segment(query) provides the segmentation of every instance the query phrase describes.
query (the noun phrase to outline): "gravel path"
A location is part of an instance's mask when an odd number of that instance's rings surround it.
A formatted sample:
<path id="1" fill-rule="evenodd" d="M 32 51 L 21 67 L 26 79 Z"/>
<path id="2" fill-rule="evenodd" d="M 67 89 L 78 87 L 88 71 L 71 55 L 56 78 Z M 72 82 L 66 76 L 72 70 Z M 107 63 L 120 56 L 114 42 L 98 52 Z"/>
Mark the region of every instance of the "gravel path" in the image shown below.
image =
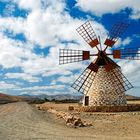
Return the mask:
<path id="1" fill-rule="evenodd" d="M 0 105 L 0 140 L 26 140 L 33 139 L 38 140 L 42 140 L 46 139 L 47 140 L 72 140 L 70 139 L 76 140 L 78 139 L 83 140 L 96 138 L 96 136 L 89 136 L 81 135 L 81 131 L 77 130 L 76 129 L 76 134 L 74 128 L 69 128 L 64 125 L 64 126 L 54 123 L 52 117 L 54 116 L 49 116 L 52 114 L 47 114 L 47 112 L 44 116 L 43 113 L 33 108 L 29 105 L 27 103 L 21 102 L 17 102 L 19 103 L 12 103 L 4 105 Z"/>
<path id="2" fill-rule="evenodd" d="M 99 124 L 97 124 L 97 119 L 95 123 L 96 124 L 95 128 L 94 126 L 90 128 L 82 127 L 84 128 L 70 128 L 62 123 L 58 123 L 53 115 L 49 113 L 44 113 L 41 111 L 39 111 L 35 108 L 28 104 L 24 102 L 19 102 L 17 103 L 13 103 L 2 105 L 0 105 L 0 140 L 117 140 L 121 139 L 130 140 L 135 140 L 135 139 L 139 140 L 140 136 L 136 132 L 136 137 L 133 136 L 131 137 L 128 135 L 125 136 L 125 134 L 116 136 L 110 135 L 109 133 L 105 134 L 103 132 L 104 126 L 103 126 L 102 130 L 102 134 L 99 129 L 97 133 L 95 129 L 96 128 L 100 128 Z M 114 131 L 112 130 L 108 130 L 109 132 Z"/>

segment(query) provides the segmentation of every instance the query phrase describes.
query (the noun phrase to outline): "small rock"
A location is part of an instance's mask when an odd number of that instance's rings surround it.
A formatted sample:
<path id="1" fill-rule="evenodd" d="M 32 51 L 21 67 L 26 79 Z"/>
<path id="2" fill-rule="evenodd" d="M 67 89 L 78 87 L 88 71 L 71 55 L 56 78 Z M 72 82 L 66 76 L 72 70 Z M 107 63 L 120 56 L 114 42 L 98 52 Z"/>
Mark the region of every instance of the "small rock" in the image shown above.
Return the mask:
<path id="1" fill-rule="evenodd" d="M 92 126 L 92 123 L 84 123 L 84 126 Z"/>
<path id="2" fill-rule="evenodd" d="M 74 125 L 71 123 L 66 123 L 66 125 L 71 127 L 72 126 Z"/>
<path id="3" fill-rule="evenodd" d="M 85 126 L 84 125 L 80 118 L 79 118 L 75 120 L 74 120 L 73 124 L 76 126 L 83 127 L 81 126 Z"/>
<path id="4" fill-rule="evenodd" d="M 74 107 L 73 106 L 69 106 L 68 109 L 70 111 L 74 110 Z"/>

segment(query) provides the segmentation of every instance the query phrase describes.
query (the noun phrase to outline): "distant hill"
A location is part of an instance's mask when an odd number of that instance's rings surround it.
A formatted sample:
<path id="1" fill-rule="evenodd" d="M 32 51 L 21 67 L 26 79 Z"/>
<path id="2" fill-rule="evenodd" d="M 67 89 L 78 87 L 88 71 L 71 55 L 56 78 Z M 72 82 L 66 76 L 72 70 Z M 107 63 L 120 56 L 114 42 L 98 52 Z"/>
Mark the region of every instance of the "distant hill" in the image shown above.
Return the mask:
<path id="1" fill-rule="evenodd" d="M 64 100 L 69 99 L 76 100 L 80 100 L 78 101 L 82 100 L 83 96 L 81 95 L 76 96 L 78 95 L 66 94 L 51 95 L 42 94 L 40 95 L 34 95 L 31 97 L 36 97 L 42 99 L 46 98 L 50 100 L 54 99 L 57 100 Z M 140 97 L 130 95 L 126 95 L 126 99 L 129 100 L 140 100 Z M 32 95 L 27 95 L 30 96 Z"/>
<path id="2" fill-rule="evenodd" d="M 34 96 L 26 94 L 25 94 L 17 96 L 13 96 L 6 94 L 0 93 L 0 104 L 15 102 L 20 101 L 25 101 L 29 103 L 38 103 L 43 102 L 43 101 L 46 97 L 49 100 L 54 100 L 52 99 L 59 100 L 70 100 L 68 99 L 72 100 L 76 100 L 78 101 L 82 100 L 83 96 L 79 95 L 78 96 L 76 95 L 67 94 L 51 95 L 42 94 L 40 95 L 32 95 Z M 126 95 L 126 99 L 129 100 L 140 100 L 140 97 L 138 97 L 130 95 Z"/>
<path id="3" fill-rule="evenodd" d="M 140 100 L 140 97 L 130 95 L 126 95 L 126 99 L 129 100 Z"/>
<path id="4" fill-rule="evenodd" d="M 33 96 L 36 97 L 43 99 L 46 98 L 50 100 L 54 99 L 59 100 L 71 99 L 76 100 L 82 100 L 83 96 L 82 95 L 78 95 L 77 97 L 77 95 L 65 94 L 51 95 L 42 94 L 40 95 Z M 126 99 L 129 100 L 138 100 L 139 99 L 140 101 L 140 97 L 130 95 L 126 95 Z"/>
<path id="5" fill-rule="evenodd" d="M 17 96 L 19 97 L 21 101 L 25 101 L 29 103 L 43 103 L 44 102 L 44 98 L 43 100 L 40 98 L 35 96 L 25 95 L 19 95 L 21 96 Z"/>
<path id="6" fill-rule="evenodd" d="M 68 94 L 63 94 L 53 95 L 49 95 L 43 94 L 41 95 L 37 95 L 35 96 L 42 99 L 47 98 L 49 100 L 55 99 L 56 100 L 64 100 L 68 99 L 73 100 L 80 100 L 84 97 L 80 95 L 79 96 Z"/>
<path id="7" fill-rule="evenodd" d="M 43 101 L 44 100 L 39 99 L 41 98 L 30 96 L 25 95 L 27 96 L 23 95 L 25 96 L 14 96 L 2 93 L 0 93 L 0 104 L 10 103 L 15 102 L 21 101 L 25 101 L 29 103 L 39 103 Z"/>
<path id="8" fill-rule="evenodd" d="M 19 101 L 21 99 L 18 97 L 9 95 L 1 93 L 0 94 L 0 104 L 8 103 L 15 102 Z"/>

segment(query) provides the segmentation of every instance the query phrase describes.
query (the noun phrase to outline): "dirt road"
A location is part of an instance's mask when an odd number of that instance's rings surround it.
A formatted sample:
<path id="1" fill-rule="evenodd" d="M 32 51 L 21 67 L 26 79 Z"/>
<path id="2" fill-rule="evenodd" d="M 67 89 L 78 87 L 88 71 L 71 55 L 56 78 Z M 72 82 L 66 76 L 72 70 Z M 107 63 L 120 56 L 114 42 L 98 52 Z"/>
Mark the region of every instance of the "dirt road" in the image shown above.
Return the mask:
<path id="1" fill-rule="evenodd" d="M 65 126 L 63 122 L 56 120 L 56 119 L 52 114 L 48 113 L 44 113 L 41 111 L 39 111 L 35 108 L 28 104 L 24 102 L 16 102 L 18 103 L 13 103 L 2 105 L 0 105 L 0 140 L 120 140 L 139 140 L 140 138 L 140 116 L 139 114 L 134 117 L 135 118 L 124 115 L 123 121 L 121 116 L 116 116 L 116 118 L 112 117 L 105 119 L 108 117 L 102 117 L 99 115 L 88 115 L 82 114 L 82 117 L 88 120 L 89 119 L 93 119 L 95 125 L 91 127 L 75 128 L 71 128 L 67 126 Z M 119 127 L 119 123 L 123 123 L 120 125 Z M 129 126 L 130 128 L 127 127 Z"/>

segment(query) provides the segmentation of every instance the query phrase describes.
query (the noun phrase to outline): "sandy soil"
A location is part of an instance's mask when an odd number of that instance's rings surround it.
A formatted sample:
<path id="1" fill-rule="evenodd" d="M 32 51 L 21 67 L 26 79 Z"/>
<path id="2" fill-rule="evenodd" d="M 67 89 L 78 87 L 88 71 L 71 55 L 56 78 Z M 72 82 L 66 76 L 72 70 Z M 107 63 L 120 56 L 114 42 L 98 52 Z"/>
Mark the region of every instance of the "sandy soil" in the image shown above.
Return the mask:
<path id="1" fill-rule="evenodd" d="M 131 101 L 127 101 L 127 104 L 140 104 L 140 100 L 131 100 L 133 101 L 129 100 Z"/>
<path id="2" fill-rule="evenodd" d="M 73 128 L 66 126 L 63 119 L 57 118 L 57 117 L 50 113 L 37 110 L 36 108 L 24 102 L 20 102 L 16 103 L 12 103 L 3 105 L 0 105 L 0 140 L 139 140 L 140 138 L 140 112 L 130 113 L 132 112 L 124 113 L 82 113 L 70 112 L 75 115 L 80 116 L 82 120 L 84 120 L 89 121 L 93 123 L 93 126 L 89 127 Z M 66 104 L 58 104 L 60 105 L 52 104 L 47 104 L 50 108 L 50 106 L 58 110 L 66 111 L 68 106 L 70 105 Z"/>

